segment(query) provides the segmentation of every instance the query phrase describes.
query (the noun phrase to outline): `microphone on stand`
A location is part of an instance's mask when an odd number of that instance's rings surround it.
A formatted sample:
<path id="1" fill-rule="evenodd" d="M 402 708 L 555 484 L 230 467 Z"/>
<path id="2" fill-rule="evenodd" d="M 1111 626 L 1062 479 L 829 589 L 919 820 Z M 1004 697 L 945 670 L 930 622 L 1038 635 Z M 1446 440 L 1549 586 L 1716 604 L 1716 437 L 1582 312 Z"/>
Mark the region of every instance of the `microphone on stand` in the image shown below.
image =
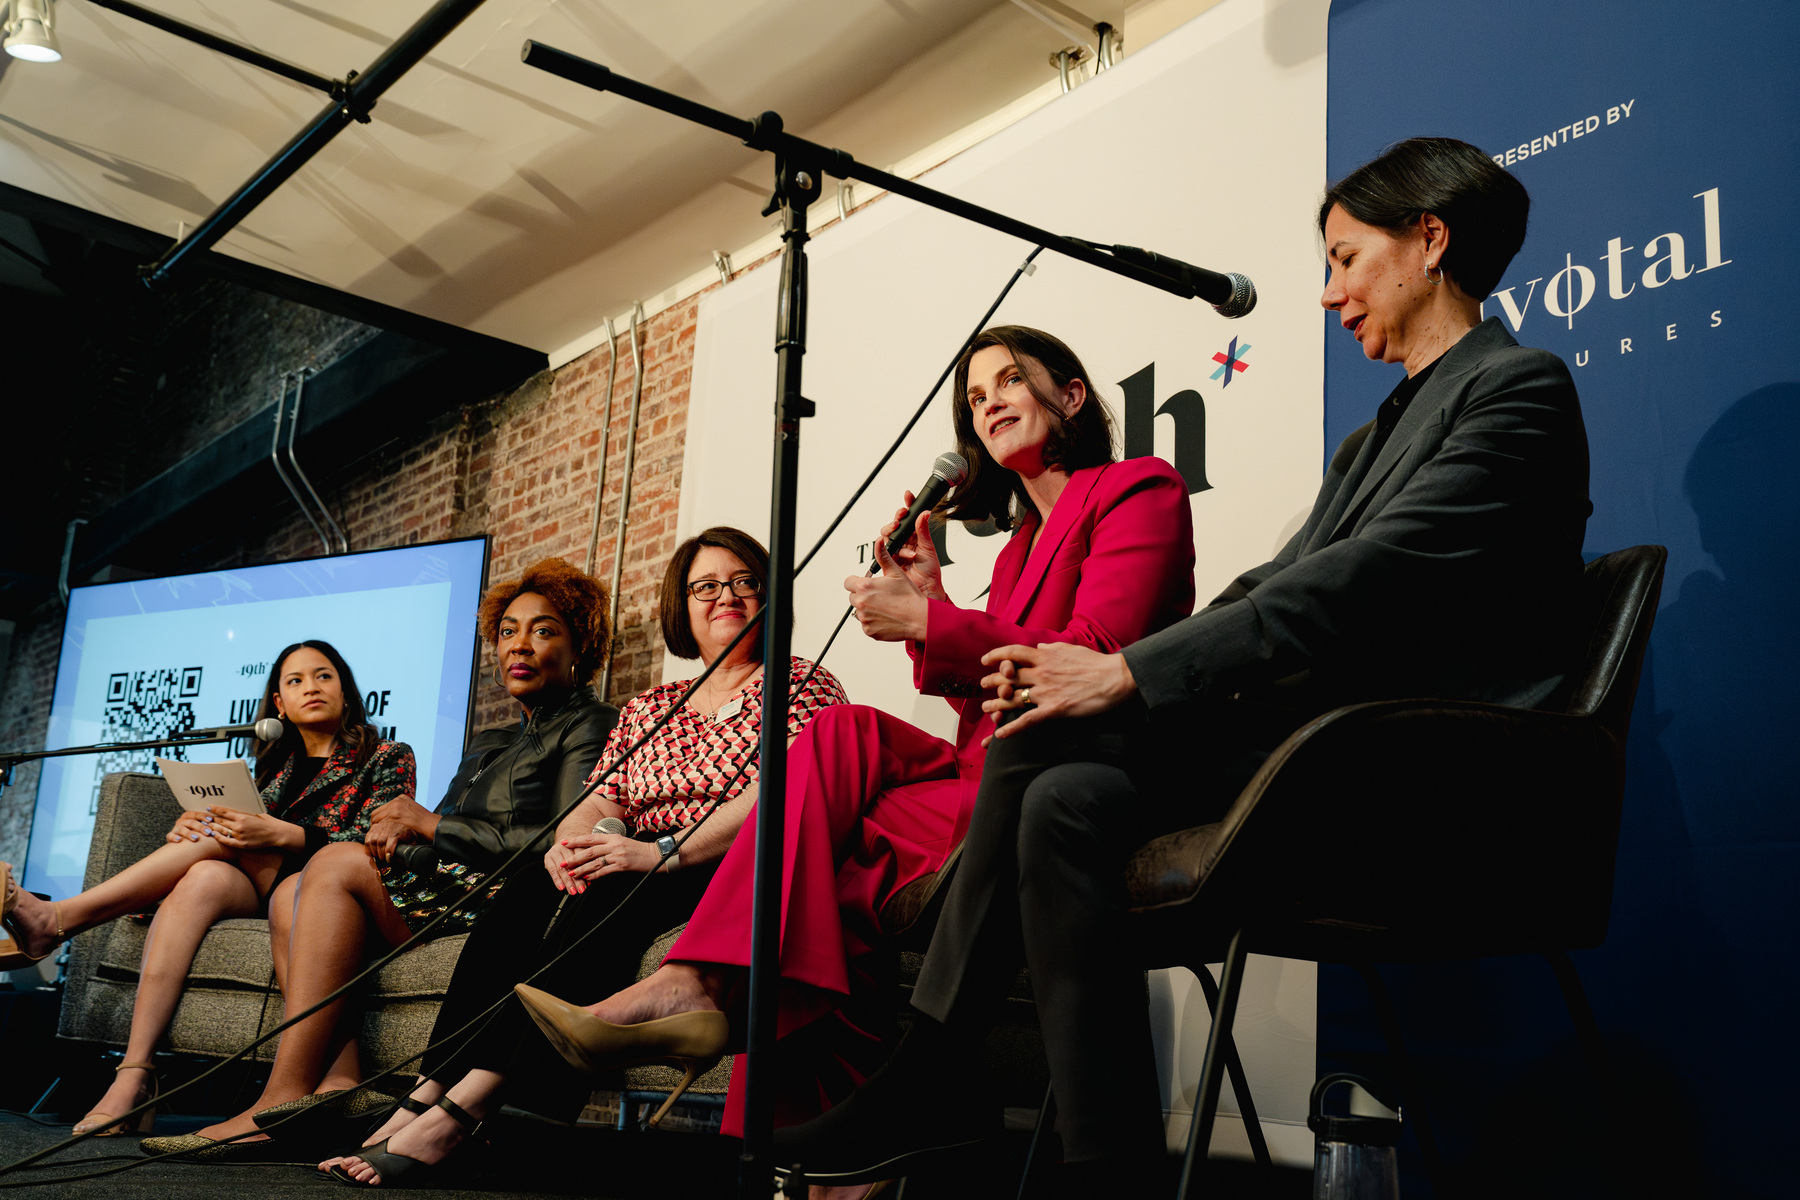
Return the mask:
<path id="1" fill-rule="evenodd" d="M 953 450 L 939 455 L 933 464 L 931 475 L 920 490 L 905 516 L 887 540 L 887 549 L 890 556 L 896 555 L 911 535 L 919 515 L 933 508 L 951 488 L 961 485 L 968 476 L 968 463 L 962 455 Z M 880 570 L 879 559 L 871 565 L 869 574 L 873 575 Z"/>
<path id="2" fill-rule="evenodd" d="M 631 828 L 620 818 L 609 816 L 604 817 L 593 826 L 591 834 L 609 834 L 621 836 L 630 836 Z M 573 896 L 565 894 L 559 901 L 551 920 L 546 928 L 544 935 L 547 939 L 560 919 L 566 905 Z"/>
<path id="3" fill-rule="evenodd" d="M 1116 258 L 1182 283 L 1191 288 L 1195 295 L 1211 304 L 1220 315 L 1229 318 L 1243 317 L 1254 309 L 1257 298 L 1253 282 L 1241 273 L 1220 273 L 1133 246 L 1096 243 L 1070 238 L 1082 246 L 1111 253 Z"/>
<path id="4" fill-rule="evenodd" d="M 184 730 L 174 732 L 168 737 L 182 740 L 205 741 L 223 740 L 231 738 L 250 737 L 266 742 L 272 742 L 281 738 L 284 727 L 279 718 L 267 717 L 254 722 L 215 727 Z"/>

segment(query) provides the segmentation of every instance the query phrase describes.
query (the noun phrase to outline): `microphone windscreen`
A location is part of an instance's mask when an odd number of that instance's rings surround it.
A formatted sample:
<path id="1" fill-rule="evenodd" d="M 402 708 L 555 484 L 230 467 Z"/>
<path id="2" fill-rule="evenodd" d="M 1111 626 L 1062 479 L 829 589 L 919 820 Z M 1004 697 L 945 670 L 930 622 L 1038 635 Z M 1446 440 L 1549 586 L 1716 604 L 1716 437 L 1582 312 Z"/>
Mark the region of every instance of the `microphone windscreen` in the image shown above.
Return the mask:
<path id="1" fill-rule="evenodd" d="M 283 723 L 277 718 L 268 717 L 258 720 L 255 724 L 255 737 L 259 740 L 265 742 L 274 742 L 281 738 L 283 731 Z"/>
<path id="2" fill-rule="evenodd" d="M 616 817 L 609 816 L 601 819 L 593 828 L 592 832 L 596 834 L 612 834 L 622 836 L 629 836 L 630 830 L 624 821 Z"/>
<path id="3" fill-rule="evenodd" d="M 1226 278 L 1232 283 L 1232 294 L 1227 300 L 1214 306 L 1216 311 L 1221 315 L 1228 318 L 1237 318 L 1246 315 L 1256 307 L 1257 296 L 1253 282 L 1247 277 L 1239 273 L 1233 272 L 1227 274 Z"/>
<path id="4" fill-rule="evenodd" d="M 954 451 L 947 451 L 937 457 L 933 465 L 932 473 L 943 478 L 951 488 L 960 486 L 965 482 L 968 472 L 968 465 L 966 460 L 961 454 Z"/>

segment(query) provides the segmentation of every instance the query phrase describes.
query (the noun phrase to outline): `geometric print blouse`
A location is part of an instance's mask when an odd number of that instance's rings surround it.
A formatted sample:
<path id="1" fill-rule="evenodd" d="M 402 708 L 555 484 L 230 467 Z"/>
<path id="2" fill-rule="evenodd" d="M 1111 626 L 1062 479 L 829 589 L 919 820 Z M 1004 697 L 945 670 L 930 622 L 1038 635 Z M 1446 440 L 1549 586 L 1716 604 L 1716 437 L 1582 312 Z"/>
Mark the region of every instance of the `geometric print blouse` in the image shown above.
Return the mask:
<path id="1" fill-rule="evenodd" d="M 684 704 L 662 730 L 592 794 L 625 808 L 628 822 L 636 831 L 667 832 L 695 822 L 707 809 L 741 794 L 759 775 L 754 765 L 740 774 L 738 769 L 759 746 L 763 692 L 759 682 L 744 690 L 742 708 L 717 722 Z M 589 781 L 605 770 L 679 700 L 691 681 L 675 681 L 651 688 L 632 699 L 625 706 Z M 801 684 L 814 665 L 806 659 L 792 658 L 787 734 L 793 738 L 822 708 L 849 702 L 840 682 L 822 666 L 803 690 Z"/>

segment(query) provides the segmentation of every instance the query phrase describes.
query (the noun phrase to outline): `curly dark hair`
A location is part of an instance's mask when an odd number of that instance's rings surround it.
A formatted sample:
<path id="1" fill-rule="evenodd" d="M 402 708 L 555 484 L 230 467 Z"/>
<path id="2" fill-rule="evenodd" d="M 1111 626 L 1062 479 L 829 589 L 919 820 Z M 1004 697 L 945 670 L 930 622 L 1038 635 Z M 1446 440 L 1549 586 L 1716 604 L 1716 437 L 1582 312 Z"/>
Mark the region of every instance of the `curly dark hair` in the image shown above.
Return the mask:
<path id="1" fill-rule="evenodd" d="M 378 730 L 368 722 L 364 698 L 346 661 L 330 643 L 322 640 L 304 640 L 285 647 L 277 656 L 271 666 L 256 719 L 280 717 L 275 702 L 285 661 L 302 648 L 315 650 L 326 658 L 337 672 L 344 703 L 337 739 L 339 745 L 351 751 L 353 769 L 359 768 L 372 756 L 380 740 Z M 252 740 L 256 784 L 260 790 L 272 783 L 292 754 L 303 752 L 303 743 L 298 727 L 283 719 L 283 734 L 272 742 Z"/>
<path id="2" fill-rule="evenodd" d="M 591 681 L 605 662 L 611 639 L 608 611 L 609 599 L 606 585 L 556 556 L 528 566 L 520 577 L 492 586 L 483 596 L 476 623 L 481 638 L 491 646 L 497 642 L 499 625 L 509 605 L 521 595 L 531 593 L 541 596 L 557 611 L 576 645 L 575 675 L 578 683 Z"/>
<path id="3" fill-rule="evenodd" d="M 698 659 L 702 654 L 693 633 L 688 613 L 687 576 L 702 547 L 720 548 L 736 556 L 763 587 L 765 604 L 769 571 L 768 552 L 756 538 L 734 527 L 716 526 L 707 529 L 680 544 L 673 553 L 665 570 L 660 599 L 660 625 L 667 651 L 679 659 Z M 763 645 L 763 628 L 760 624 L 753 638 L 752 654 L 761 658 Z"/>
<path id="4" fill-rule="evenodd" d="M 1453 239 L 1439 266 L 1466 295 L 1479 300 L 1489 294 L 1525 240 L 1531 199 L 1522 183 L 1475 146 L 1455 138 L 1417 137 L 1393 144 L 1378 157 L 1355 169 L 1325 192 L 1318 210 L 1318 226 L 1322 237 L 1330 210 L 1336 205 L 1362 223 L 1394 233 L 1410 230 L 1425 213 L 1435 214 L 1452 231 Z"/>
<path id="5" fill-rule="evenodd" d="M 979 438 L 967 393 L 971 359 L 981 350 L 997 346 L 1005 348 L 1025 374 L 1025 383 L 1049 420 L 1049 435 L 1044 448 L 1044 463 L 1069 472 L 1114 460 L 1112 416 L 1099 396 L 1084 365 L 1067 345 L 1049 333 L 1023 326 L 995 326 L 977 335 L 961 355 L 955 369 L 952 410 L 957 449 L 971 466 L 967 478 L 938 507 L 945 517 L 967 521 L 993 520 L 1002 530 L 1014 527 L 1014 513 L 1034 511 L 1020 476 L 998 465 Z M 1074 415 L 1065 415 L 1054 397 L 1042 393 L 1027 364 L 1041 365 L 1056 388 L 1064 388 L 1074 379 L 1082 379 L 1087 391 L 1086 401 Z"/>

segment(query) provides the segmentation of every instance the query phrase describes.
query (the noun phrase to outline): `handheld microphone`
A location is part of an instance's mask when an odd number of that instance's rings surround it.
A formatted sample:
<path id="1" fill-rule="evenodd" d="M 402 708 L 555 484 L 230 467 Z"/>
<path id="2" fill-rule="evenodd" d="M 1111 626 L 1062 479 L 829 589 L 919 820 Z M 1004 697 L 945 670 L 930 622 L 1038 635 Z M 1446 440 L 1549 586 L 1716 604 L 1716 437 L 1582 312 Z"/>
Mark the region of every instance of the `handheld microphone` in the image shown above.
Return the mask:
<path id="1" fill-rule="evenodd" d="M 592 827 L 591 834 L 611 834 L 621 836 L 630 836 L 631 828 L 619 817 L 605 816 Z M 568 893 L 560 898 L 552 917 L 546 928 L 545 935 L 546 939 L 556 926 L 568 902 L 572 897 Z"/>
<path id="2" fill-rule="evenodd" d="M 263 742 L 272 742 L 279 739 L 283 732 L 283 723 L 278 718 L 266 717 L 254 722 L 207 728 L 192 729 L 179 731 L 168 736 L 185 740 L 208 741 L 242 737 L 252 737 Z"/>
<path id="3" fill-rule="evenodd" d="M 953 450 L 939 455 L 933 464 L 931 475 L 920 490 L 905 516 L 887 540 L 887 549 L 890 556 L 896 555 L 912 534 L 919 515 L 933 508 L 951 488 L 961 485 L 967 478 L 968 464 L 962 455 Z M 880 568 L 879 561 L 871 565 L 870 574 L 875 574 Z"/>
<path id="4" fill-rule="evenodd" d="M 1211 304 L 1220 315 L 1229 318 L 1237 318 L 1252 312 L 1257 298 L 1253 282 L 1248 277 L 1236 272 L 1223 274 L 1133 246 L 1102 244 L 1070 239 L 1090 248 L 1111 252 L 1114 257 L 1183 283 L 1192 289 L 1195 295 Z"/>

